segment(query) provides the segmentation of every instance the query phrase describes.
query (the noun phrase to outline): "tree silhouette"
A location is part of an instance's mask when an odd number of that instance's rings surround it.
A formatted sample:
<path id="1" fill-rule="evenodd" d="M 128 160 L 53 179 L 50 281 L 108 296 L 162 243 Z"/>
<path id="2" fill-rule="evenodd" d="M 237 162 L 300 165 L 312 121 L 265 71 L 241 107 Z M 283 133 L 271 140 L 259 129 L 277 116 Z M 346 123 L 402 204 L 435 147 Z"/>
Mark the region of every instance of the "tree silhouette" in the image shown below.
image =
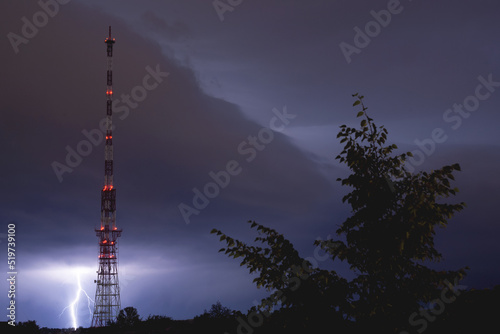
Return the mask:
<path id="1" fill-rule="evenodd" d="M 205 316 L 209 318 L 216 319 L 224 319 L 232 317 L 233 313 L 234 312 L 230 309 L 226 307 L 222 306 L 221 302 L 217 301 L 216 303 L 211 306 L 210 310 L 205 310 L 202 316 Z"/>
<path id="2" fill-rule="evenodd" d="M 141 323 L 141 320 L 139 316 L 136 308 L 132 307 L 126 307 L 120 311 L 117 318 L 116 325 L 120 328 L 130 329 L 135 327 Z"/>
<path id="3" fill-rule="evenodd" d="M 434 238 L 437 227 L 445 227 L 449 218 L 464 208 L 464 203 L 446 204 L 443 199 L 455 194 L 459 190 L 450 186 L 450 180 L 454 180 L 453 171 L 460 171 L 460 166 L 456 164 L 429 172 L 409 173 L 404 167 L 407 157 L 412 156 L 410 152 L 395 156 L 390 156 L 397 145 L 386 145 L 387 131 L 383 126 L 377 127 L 366 112 L 362 96 L 355 94 L 356 100 L 354 106 L 361 106 L 362 110 L 358 112 L 357 117 L 362 117 L 359 130 L 342 125 L 337 137 L 346 143 L 342 152 L 335 158 L 347 165 L 352 172 L 347 178 L 337 180 L 344 185 L 352 187 L 352 191 L 343 197 L 343 201 L 350 204 L 353 215 L 345 220 L 337 231 L 338 237 L 344 237 L 345 241 L 316 242 L 330 252 L 333 257 L 347 262 L 357 275 L 349 284 L 351 293 L 352 305 L 350 316 L 372 328 L 376 325 L 386 324 L 385 328 L 394 329 L 408 321 L 408 316 L 418 308 L 420 303 L 435 299 L 448 282 L 456 282 L 464 277 L 466 268 L 455 271 L 437 271 L 424 266 L 425 261 L 439 261 L 442 255 L 434 248 Z"/>
<path id="4" fill-rule="evenodd" d="M 35 320 L 27 320 L 29 321 L 22 322 L 18 322 L 16 327 L 15 327 L 19 333 L 30 333 L 28 334 L 34 333 L 32 334 L 38 333 L 40 332 L 40 328 L 38 324 L 37 324 Z"/>

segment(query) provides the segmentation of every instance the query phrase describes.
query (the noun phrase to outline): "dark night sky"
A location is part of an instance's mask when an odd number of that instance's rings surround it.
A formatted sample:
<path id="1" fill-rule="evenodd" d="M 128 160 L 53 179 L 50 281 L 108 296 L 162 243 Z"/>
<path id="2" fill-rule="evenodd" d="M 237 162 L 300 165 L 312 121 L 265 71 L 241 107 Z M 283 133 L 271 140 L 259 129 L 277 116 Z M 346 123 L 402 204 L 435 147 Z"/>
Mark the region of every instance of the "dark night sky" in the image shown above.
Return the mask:
<path id="1" fill-rule="evenodd" d="M 219 16 L 210 1 L 59 0 L 62 4 L 43 21 L 42 7 L 35 1 L 2 1 L 0 5 L 1 60 L 0 183 L 0 240 L 5 258 L 7 224 L 17 224 L 17 320 L 35 319 L 43 327 L 71 327 L 70 313 L 62 310 L 77 296 L 78 283 L 94 298 L 98 247 L 94 230 L 100 219 L 100 192 L 103 182 L 103 144 L 91 145 L 91 152 L 59 179 L 53 169 L 54 162 L 66 164 L 67 147 L 75 150 L 86 138 L 83 132 L 96 130 L 105 114 L 105 82 L 106 56 L 104 39 L 111 24 L 116 40 L 114 58 L 114 99 L 118 100 L 114 118 L 115 185 L 117 189 L 117 223 L 124 230 L 120 243 L 120 274 L 122 307 L 135 306 L 141 316 L 158 313 L 182 320 L 198 315 L 218 300 L 225 306 L 245 311 L 268 293 L 256 288 L 246 268 L 217 252 L 222 245 L 209 231 L 214 227 L 247 242 L 256 237 L 245 222 L 250 219 L 278 230 L 294 243 L 304 257 L 313 256 L 313 240 L 330 236 L 351 212 L 340 200 L 349 190 L 334 180 L 347 174 L 347 169 L 333 158 L 342 150 L 336 136 L 340 124 L 357 125 L 351 94 L 361 92 L 375 122 L 389 129 L 389 141 L 397 144 L 401 152 L 421 150 L 417 142 L 429 142 L 435 129 L 442 129 L 444 138 L 413 164 L 419 169 L 431 170 L 458 161 L 463 170 L 455 176 L 460 192 L 451 202 L 465 201 L 468 207 L 449 221 L 449 228 L 437 231 L 436 246 L 445 260 L 432 266 L 445 269 L 472 268 L 463 284 L 471 288 L 488 288 L 500 283 L 500 252 L 498 215 L 500 152 L 498 131 L 500 96 L 500 7 L 498 1 L 403 1 L 391 8 L 396 1 L 304 1 L 264 0 L 246 1 Z M 178 208 L 181 203 L 193 206 L 193 188 L 201 189 L 211 181 L 210 172 L 218 172 L 234 159 L 242 169 L 187 225 Z M 145 75 L 156 69 L 162 73 L 156 87 L 139 96 Z M 78 304 L 78 325 L 89 326 L 89 315 L 83 300 Z M 389 6 L 393 13 L 382 26 L 368 23 Z M 366 23 L 372 28 L 370 41 L 355 38 L 357 26 L 364 31 Z M 261 133 L 267 143 L 251 153 L 251 138 Z M 264 131 L 285 108 L 290 118 L 273 123 L 279 131 Z M 348 62 L 339 45 L 359 45 Z M 14 48 L 11 33 L 29 37 Z M 2 305 L 7 305 L 7 283 L 1 282 Z M 22 26 L 39 19 L 36 32 Z M 465 104 L 461 112 L 453 106 Z M 348 276 L 344 267 L 337 270 Z"/>

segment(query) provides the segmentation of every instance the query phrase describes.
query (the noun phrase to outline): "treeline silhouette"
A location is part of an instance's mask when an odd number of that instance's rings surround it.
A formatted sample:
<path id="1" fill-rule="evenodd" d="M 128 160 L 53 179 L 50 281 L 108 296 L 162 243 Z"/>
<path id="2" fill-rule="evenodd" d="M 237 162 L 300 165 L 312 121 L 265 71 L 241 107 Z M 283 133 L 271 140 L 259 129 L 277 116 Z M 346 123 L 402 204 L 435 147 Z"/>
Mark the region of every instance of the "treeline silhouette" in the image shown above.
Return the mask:
<path id="1" fill-rule="evenodd" d="M 127 315 L 132 314 L 125 321 L 121 320 L 102 328 L 90 328 L 66 329 L 40 328 L 34 320 L 19 323 L 14 327 L 5 324 L 2 333 L 51 334 L 105 334 L 125 333 L 134 334 L 158 334 L 162 333 L 177 334 L 196 334 L 200 333 L 215 334 L 257 334 L 286 333 L 379 333 L 376 329 L 370 331 L 358 327 L 354 322 L 325 317 L 321 318 L 322 310 L 312 310 L 306 313 L 299 309 L 281 309 L 274 312 L 268 317 L 264 316 L 264 320 L 260 326 L 254 327 L 255 322 L 248 321 L 248 317 L 252 315 L 252 311 L 246 314 L 224 307 L 218 302 L 207 311 L 191 320 L 175 320 L 167 316 L 159 315 L 148 316 L 145 320 L 140 319 L 136 309 L 132 307 L 128 307 L 121 311 Z M 497 325 L 497 317 L 499 313 L 500 284 L 491 289 L 463 291 L 455 301 L 446 306 L 442 313 L 435 315 L 429 311 L 429 319 L 422 315 L 421 319 L 426 319 L 426 325 L 421 320 L 415 328 L 408 323 L 407 333 L 441 334 L 446 333 L 486 333 Z M 314 318 L 308 318 L 307 313 L 319 312 Z"/>
<path id="2" fill-rule="evenodd" d="M 78 329 L 80 333 L 195 333 L 239 334 L 296 333 L 394 333 L 398 334 L 419 333 L 485 333 L 497 327 L 496 317 L 500 312 L 500 286 L 483 290 L 468 289 L 461 283 L 469 267 L 452 270 L 436 270 L 425 265 L 430 261 L 438 262 L 442 255 L 434 248 L 434 238 L 438 228 L 444 228 L 451 217 L 465 208 L 465 203 L 446 203 L 447 198 L 455 195 L 459 190 L 451 186 L 455 172 L 460 171 L 460 165 L 454 164 L 427 172 L 415 172 L 404 165 L 412 158 L 411 152 L 393 155 L 396 145 L 386 145 L 388 131 L 382 126 L 378 127 L 368 115 L 362 96 L 355 94 L 354 106 L 362 107 L 356 116 L 361 118 L 359 129 L 342 125 L 337 136 L 345 146 L 336 159 L 352 172 L 347 177 L 338 179 L 342 185 L 350 187 L 351 191 L 343 197 L 343 201 L 351 206 L 352 215 L 336 227 L 336 238 L 311 241 L 316 247 L 313 256 L 302 258 L 289 240 L 275 230 L 251 221 L 249 226 L 259 234 L 251 245 L 231 237 L 216 229 L 211 230 L 226 246 L 219 251 L 239 261 L 253 273 L 259 274 L 253 279 L 256 285 L 269 291 L 270 295 L 245 313 L 228 309 L 217 302 L 207 311 L 191 320 L 174 320 L 166 316 L 151 316 L 142 320 L 133 306 L 120 311 L 117 321 L 104 328 Z M 320 262 L 333 261 L 333 269 L 339 261 L 348 264 L 355 277 L 347 279 L 332 269 L 321 269 Z M 35 322 L 19 323 L 18 329 L 38 333 L 58 333 L 49 329 L 39 329 Z M 431 145 L 430 139 L 422 145 Z"/>

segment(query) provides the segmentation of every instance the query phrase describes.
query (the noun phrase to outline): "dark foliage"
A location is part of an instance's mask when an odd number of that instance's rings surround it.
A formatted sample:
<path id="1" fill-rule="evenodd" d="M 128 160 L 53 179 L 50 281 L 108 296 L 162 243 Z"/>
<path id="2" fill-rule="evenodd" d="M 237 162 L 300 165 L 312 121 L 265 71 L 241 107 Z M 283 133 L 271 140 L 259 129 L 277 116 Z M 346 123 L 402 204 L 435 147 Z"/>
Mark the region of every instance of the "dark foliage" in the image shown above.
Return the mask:
<path id="1" fill-rule="evenodd" d="M 259 276 L 253 280 L 258 286 L 273 291 L 268 299 L 263 299 L 259 312 L 269 312 L 278 305 L 282 308 L 276 318 L 286 327 L 287 320 L 295 328 L 309 328 L 319 323 L 334 322 L 338 328 L 350 328 L 353 320 L 357 327 L 366 330 L 382 330 L 388 333 L 397 331 L 408 322 L 408 316 L 423 304 L 432 300 L 450 282 L 462 280 L 466 268 L 453 271 L 437 271 L 425 266 L 425 261 L 439 261 L 442 255 L 433 247 L 436 228 L 446 226 L 449 218 L 464 208 L 464 203 L 452 204 L 443 203 L 443 199 L 455 194 L 459 190 L 450 186 L 454 171 L 460 171 L 459 164 L 445 166 L 438 170 L 411 174 L 403 167 L 410 152 L 392 157 L 396 145 L 386 145 L 387 131 L 383 126 L 377 127 L 366 112 L 362 96 L 355 94 L 357 101 L 353 104 L 362 108 L 356 116 L 362 118 L 359 129 L 342 125 L 337 136 L 345 146 L 337 159 L 351 170 L 352 174 L 338 182 L 353 189 L 342 199 L 351 206 L 353 214 L 337 230 L 338 239 L 314 242 L 331 255 L 332 260 L 339 259 L 349 264 L 356 277 L 349 282 L 334 271 L 313 268 L 309 262 L 299 256 L 291 243 L 273 229 L 251 222 L 251 226 L 261 234 L 254 241 L 268 246 L 266 247 L 248 245 L 228 236 L 216 229 L 212 230 L 228 246 L 219 250 L 234 258 L 241 258 L 241 265 L 247 266 L 250 272 L 258 272 Z"/>
<path id="2" fill-rule="evenodd" d="M 139 316 L 136 308 L 132 307 L 127 307 L 122 310 L 120 310 L 120 311 L 115 324 L 119 329 L 126 330 L 130 330 L 136 328 L 140 323 L 141 325 L 141 320 Z"/>
<path id="3" fill-rule="evenodd" d="M 217 300 L 216 304 L 212 304 L 212 305 L 209 311 L 205 310 L 203 314 L 199 316 L 195 317 L 195 320 L 200 319 L 198 320 L 207 319 L 227 319 L 233 317 L 234 313 L 235 312 L 226 307 L 222 306 L 221 302 Z"/>

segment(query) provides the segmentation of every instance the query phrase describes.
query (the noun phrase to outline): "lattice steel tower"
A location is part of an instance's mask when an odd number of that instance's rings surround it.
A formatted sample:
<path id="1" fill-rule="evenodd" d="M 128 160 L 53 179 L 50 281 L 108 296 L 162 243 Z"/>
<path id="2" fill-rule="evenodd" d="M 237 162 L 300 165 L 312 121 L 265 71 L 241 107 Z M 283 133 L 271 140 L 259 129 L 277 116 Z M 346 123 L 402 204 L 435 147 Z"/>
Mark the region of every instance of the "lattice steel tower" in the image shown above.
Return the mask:
<path id="1" fill-rule="evenodd" d="M 100 228 L 96 229 L 96 234 L 99 240 L 99 249 L 97 279 L 95 281 L 96 285 L 95 306 L 91 327 L 97 327 L 105 326 L 111 321 L 115 321 L 120 309 L 120 293 L 118 277 L 118 263 L 117 256 L 118 252 L 117 241 L 121 234 L 122 230 L 116 227 L 116 190 L 113 185 L 113 157 L 112 134 L 112 66 L 113 46 L 115 39 L 111 37 L 111 27 L 109 27 L 109 37 L 105 39 L 107 50 L 107 64 L 106 117 L 107 121 L 106 125 L 105 148 L 105 179 L 103 188 L 101 192 L 101 221 Z"/>

